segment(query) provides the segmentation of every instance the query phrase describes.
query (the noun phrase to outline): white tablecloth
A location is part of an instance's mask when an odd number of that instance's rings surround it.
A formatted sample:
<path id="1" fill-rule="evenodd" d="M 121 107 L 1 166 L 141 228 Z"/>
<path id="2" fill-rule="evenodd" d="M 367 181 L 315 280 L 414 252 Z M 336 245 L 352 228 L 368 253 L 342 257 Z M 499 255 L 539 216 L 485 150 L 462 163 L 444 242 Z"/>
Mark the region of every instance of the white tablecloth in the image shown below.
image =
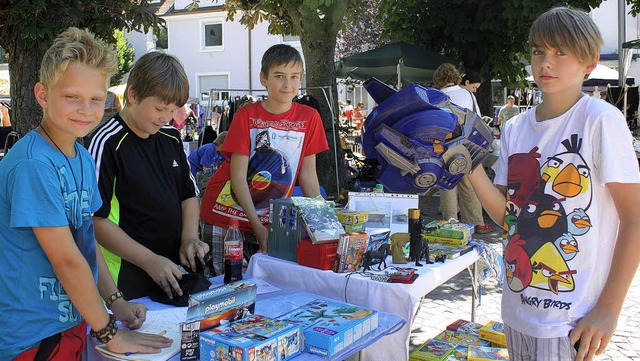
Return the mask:
<path id="1" fill-rule="evenodd" d="M 354 274 L 349 277 L 343 274 L 315 269 L 265 255 L 257 254 L 252 257 L 248 268 L 247 274 L 277 285 L 284 285 L 360 306 L 400 316 L 407 322 L 399 331 L 380 340 L 366 349 L 364 355 L 366 360 L 380 361 L 407 360 L 408 356 L 411 325 L 420 299 L 425 295 L 463 270 L 475 263 L 479 256 L 476 250 L 472 251 L 443 263 L 437 263 L 418 267 L 419 276 L 413 284 L 388 283 L 373 281 L 371 279 Z M 411 267 L 412 263 L 408 263 L 399 267 Z M 391 265 L 390 255 L 386 265 Z"/>

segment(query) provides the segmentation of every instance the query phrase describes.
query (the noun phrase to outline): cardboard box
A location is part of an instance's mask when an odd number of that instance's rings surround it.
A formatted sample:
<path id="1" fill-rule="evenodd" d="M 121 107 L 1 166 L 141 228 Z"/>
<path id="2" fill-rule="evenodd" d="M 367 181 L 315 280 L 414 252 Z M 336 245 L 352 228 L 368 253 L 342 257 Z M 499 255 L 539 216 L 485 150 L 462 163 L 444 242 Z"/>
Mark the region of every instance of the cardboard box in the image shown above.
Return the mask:
<path id="1" fill-rule="evenodd" d="M 297 258 L 296 249 L 300 240 L 309 238 L 305 227 L 302 222 L 299 208 L 295 205 L 291 199 L 272 199 L 270 202 L 270 209 L 268 233 L 268 242 L 267 251 L 270 256 L 295 262 L 297 262 Z"/>
<path id="2" fill-rule="evenodd" d="M 368 217 L 369 213 L 365 211 L 361 212 L 353 210 L 341 210 L 336 212 L 336 217 L 337 215 L 339 221 L 344 225 L 354 225 L 363 224 L 368 222 Z"/>
<path id="3" fill-rule="evenodd" d="M 254 316 L 206 331 L 200 334 L 201 360 L 212 361 L 285 361 L 300 354 L 303 348 L 302 330 L 300 326 L 280 320 L 272 319 L 259 315 Z"/>
<path id="4" fill-rule="evenodd" d="M 440 340 L 432 339 L 413 351 L 410 355 L 409 360 L 412 361 L 443 361 L 447 359 L 449 355 L 453 352 L 456 347 L 456 345 L 452 343 Z"/>
<path id="5" fill-rule="evenodd" d="M 352 305 L 340 303 L 323 299 L 317 299 L 299 308 L 278 317 L 281 320 L 302 326 L 305 339 L 305 351 L 311 353 L 326 356 L 331 356 L 354 343 L 378 327 L 378 312 Z"/>
<path id="6" fill-rule="evenodd" d="M 477 336 L 469 334 L 465 334 L 460 332 L 456 332 L 448 330 L 445 330 L 435 337 L 435 339 L 439 339 L 444 341 L 451 342 L 457 344 L 469 346 L 489 346 L 489 342 L 481 339 Z"/>
<path id="7" fill-rule="evenodd" d="M 376 251 L 384 244 L 388 244 L 390 236 L 390 229 L 379 229 L 375 230 L 372 230 L 368 232 L 364 232 L 367 234 L 367 243 L 366 252 L 371 250 Z"/>
<path id="8" fill-rule="evenodd" d="M 257 290 L 257 286 L 254 282 L 246 280 L 241 280 L 211 289 L 193 294 L 189 296 L 189 305 L 187 311 L 187 322 L 200 321 L 200 329 L 204 330 L 218 326 L 224 321 L 231 321 L 240 319 L 254 313 Z"/>
<path id="9" fill-rule="evenodd" d="M 467 241 L 472 238 L 470 237 L 474 232 L 475 226 L 471 224 L 461 223 L 451 223 L 444 221 L 430 221 L 427 225 L 423 226 L 424 231 L 424 235 L 429 236 L 455 239 Z"/>
<path id="10" fill-rule="evenodd" d="M 461 319 L 460 318 L 446 327 L 447 330 L 478 336 L 479 330 L 484 325 L 477 323 Z"/>
<path id="11" fill-rule="evenodd" d="M 354 233 L 365 232 L 366 228 L 364 223 L 360 223 L 362 224 L 350 225 L 343 225 L 345 232 L 350 233 Z"/>
<path id="12" fill-rule="evenodd" d="M 339 239 L 333 271 L 339 273 L 345 273 L 357 271 L 361 266 L 364 253 L 366 251 L 367 239 L 367 233 L 347 233 L 342 235 L 341 235 Z"/>
<path id="13" fill-rule="evenodd" d="M 298 246 L 297 253 L 298 263 L 305 266 L 323 270 L 329 270 L 333 268 L 337 254 L 338 242 L 325 243 L 319 244 L 314 244 L 309 240 L 300 240 Z"/>
<path id="14" fill-rule="evenodd" d="M 506 348 L 506 337 L 504 333 L 504 324 L 498 321 L 492 320 L 485 325 L 479 329 L 479 337 L 484 340 L 489 341 L 499 346 L 499 347 Z"/>
<path id="15" fill-rule="evenodd" d="M 440 243 L 453 245 L 464 246 L 468 244 L 468 240 L 459 239 L 453 238 L 440 237 L 425 235 L 423 235 L 423 239 L 427 240 L 430 244 L 435 242 L 436 243 Z"/>
<path id="16" fill-rule="evenodd" d="M 504 348 L 481 347 L 475 346 L 470 346 L 468 353 L 468 361 L 491 361 L 495 360 L 502 361 L 509 361 L 508 351 Z"/>

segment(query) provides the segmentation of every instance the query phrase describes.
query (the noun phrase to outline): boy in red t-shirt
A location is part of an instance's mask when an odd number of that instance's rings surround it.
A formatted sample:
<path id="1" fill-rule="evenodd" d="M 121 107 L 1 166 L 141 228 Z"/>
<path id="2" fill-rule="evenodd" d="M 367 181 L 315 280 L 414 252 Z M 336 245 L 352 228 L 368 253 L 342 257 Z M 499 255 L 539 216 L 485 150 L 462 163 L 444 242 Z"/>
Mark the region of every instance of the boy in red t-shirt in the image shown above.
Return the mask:
<path id="1" fill-rule="evenodd" d="M 246 243 L 254 238 L 263 253 L 267 251 L 267 228 L 269 216 L 269 200 L 290 197 L 296 181 L 300 186 L 305 197 L 315 197 L 321 195 L 316 170 L 316 154 L 329 149 L 320 115 L 316 110 L 307 106 L 292 102 L 300 87 L 303 72 L 301 56 L 297 50 L 288 45 L 278 44 L 268 49 L 263 56 L 260 76 L 261 84 L 267 88 L 268 100 L 244 106 L 236 112 L 221 151 L 230 160 L 224 161 L 208 183 L 201 205 L 200 216 L 204 223 L 202 234 L 203 240 L 211 244 L 213 269 L 216 274 L 221 274 L 223 269 L 223 241 L 230 218 L 240 219 L 240 227 Z"/>

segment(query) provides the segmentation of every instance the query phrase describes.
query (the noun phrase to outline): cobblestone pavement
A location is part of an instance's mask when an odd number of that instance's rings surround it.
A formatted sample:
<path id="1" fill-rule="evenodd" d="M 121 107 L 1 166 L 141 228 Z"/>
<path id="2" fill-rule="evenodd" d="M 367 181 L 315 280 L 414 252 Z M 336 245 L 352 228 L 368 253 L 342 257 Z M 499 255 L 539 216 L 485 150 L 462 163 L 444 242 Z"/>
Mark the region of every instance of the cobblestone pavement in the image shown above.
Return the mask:
<path id="1" fill-rule="evenodd" d="M 464 271 L 459 274 L 430 293 L 424 298 L 412 326 L 410 346 L 411 350 L 419 346 L 445 329 L 447 325 L 458 319 L 470 319 L 471 307 L 471 278 L 469 272 Z M 617 329 L 605 352 L 595 359 L 601 361 L 640 360 L 640 267 L 628 292 L 618 323 Z M 502 290 L 494 280 L 488 280 L 483 285 L 483 290 L 479 305 L 476 310 L 476 322 L 484 324 L 491 320 L 500 320 L 500 306 Z M 495 247 L 498 251 L 502 252 L 502 244 L 499 238 L 501 234 L 497 226 L 493 224 L 496 231 L 483 235 L 473 235 L 478 239 L 485 241 Z M 427 217 L 437 218 L 438 198 L 434 197 L 427 204 Z M 485 219 L 489 219 L 485 213 Z"/>

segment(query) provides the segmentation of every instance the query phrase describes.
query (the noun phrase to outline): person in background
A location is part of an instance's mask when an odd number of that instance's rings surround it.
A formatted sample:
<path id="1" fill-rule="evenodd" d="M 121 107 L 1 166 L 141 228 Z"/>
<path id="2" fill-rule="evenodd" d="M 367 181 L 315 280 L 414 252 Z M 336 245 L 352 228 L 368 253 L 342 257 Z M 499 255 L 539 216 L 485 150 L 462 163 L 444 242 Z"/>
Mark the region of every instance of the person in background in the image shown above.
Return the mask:
<path id="1" fill-rule="evenodd" d="M 444 220 L 455 219 L 466 223 L 475 225 L 475 232 L 482 234 L 492 232 L 494 227 L 484 222 L 482 207 L 473 189 L 465 175 L 454 189 L 450 190 L 441 190 L 440 195 L 440 208 Z M 473 95 L 470 91 L 463 89 L 458 85 L 463 81 L 457 69 L 453 64 L 446 63 L 439 66 L 434 73 L 433 80 L 435 87 L 447 94 L 453 103 L 464 108 L 470 109 L 474 109 Z M 478 108 L 474 112 L 479 112 Z M 460 211 L 460 217 L 457 216 Z"/>
<path id="2" fill-rule="evenodd" d="M 223 162 L 208 184 L 201 203 L 200 217 L 204 224 L 202 234 L 204 240 L 212 244 L 213 271 L 217 274 L 223 273 L 223 240 L 231 218 L 240 218 L 240 230 L 244 233 L 245 250 L 258 243 L 261 252 L 266 253 L 269 216 L 269 200 L 290 197 L 295 185 L 299 183 L 304 197 L 315 197 L 321 194 L 316 169 L 316 154 L 329 149 L 320 115 L 316 110 L 308 106 L 293 102 L 301 85 L 303 70 L 302 57 L 296 49 L 280 43 L 269 48 L 262 57 L 260 77 L 261 84 L 266 87 L 269 96 L 266 100 L 243 106 L 236 112 L 221 152 L 231 160 Z"/>
<path id="3" fill-rule="evenodd" d="M 213 143 L 205 144 L 198 148 L 187 157 L 191 168 L 191 172 L 195 178 L 197 173 L 202 171 L 206 172 L 208 171 L 215 172 L 221 162 L 227 159 L 225 156 L 220 153 L 224 141 L 228 132 L 226 131 L 220 133 Z"/>
<path id="4" fill-rule="evenodd" d="M 479 115 L 482 116 L 477 101 L 475 94 L 477 90 L 480 86 L 482 82 L 482 78 L 480 76 L 476 71 L 472 70 L 467 70 L 463 76 L 462 74 L 462 79 L 460 85 L 460 87 L 467 90 L 472 93 L 473 107 L 474 108 L 470 108 Z"/>
<path id="5" fill-rule="evenodd" d="M 514 106 L 515 98 L 512 94 L 507 97 L 507 102 L 500 110 L 498 116 L 498 120 L 497 124 L 500 129 L 502 129 L 503 125 L 510 119 L 519 114 L 519 107 Z"/>
<path id="6" fill-rule="evenodd" d="M 188 79 L 178 58 L 155 50 L 144 55 L 133 65 L 125 92 L 125 106 L 115 117 L 103 125 L 94 133 L 88 149 L 96 162 L 99 188 L 104 203 L 94 214 L 96 237 L 103 248 L 110 271 L 127 300 L 147 296 L 160 287 L 171 300 L 175 294 L 182 297 L 183 291 L 178 283 L 183 273 L 178 264 L 196 270 L 196 256 L 202 262 L 210 247 L 198 237 L 198 202 L 196 188 L 178 131 L 168 124 L 176 109 L 183 108 L 188 98 L 189 86 Z"/>
<path id="7" fill-rule="evenodd" d="M 354 109 L 350 99 L 346 100 L 346 104 L 344 107 L 344 112 L 346 119 L 347 117 L 347 122 L 348 126 L 352 126 L 354 124 L 352 123 L 354 110 Z"/>
<path id="8" fill-rule="evenodd" d="M 629 129 L 621 112 L 610 104 L 582 93 L 583 81 L 597 66 L 603 41 L 599 30 L 589 15 L 578 9 L 559 7 L 543 13 L 532 25 L 529 36 L 532 75 L 543 96 L 541 103 L 503 124 L 500 158 L 493 185 L 481 166 L 468 176 L 489 215 L 505 228 L 504 253 L 506 277 L 502 295 L 502 316 L 510 360 L 592 360 L 594 356 L 602 353 L 613 336 L 626 294 L 640 263 L 640 175 Z"/>
<path id="9" fill-rule="evenodd" d="M 353 122 L 357 129 L 361 129 L 365 119 L 363 114 L 362 111 L 364 107 L 364 103 L 361 102 L 357 104 L 356 108 L 353 113 Z"/>
<path id="10" fill-rule="evenodd" d="M 101 251 L 97 249 L 91 215 L 101 204 L 95 176 L 95 166 L 89 154 L 77 141 L 97 125 L 103 114 L 109 79 L 117 70 L 116 51 L 97 39 L 87 30 L 69 28 L 57 37 L 42 58 L 39 81 L 34 87 L 34 96 L 44 112 L 40 125 L 17 142 L 0 163 L 0 172 L 3 182 L 0 199 L 0 285 L 5 291 L 0 296 L 0 359 L 24 361 L 39 360 L 63 361 L 80 360 L 86 345 L 87 323 L 91 329 L 90 334 L 106 345 L 107 350 L 118 353 L 132 352 L 155 353 L 171 345 L 171 340 L 162 336 L 119 330 L 115 320 L 132 329 L 139 328 L 146 319 L 146 310 L 143 304 L 126 302 L 110 277 Z M 106 311 L 103 299 L 112 313 Z"/>

